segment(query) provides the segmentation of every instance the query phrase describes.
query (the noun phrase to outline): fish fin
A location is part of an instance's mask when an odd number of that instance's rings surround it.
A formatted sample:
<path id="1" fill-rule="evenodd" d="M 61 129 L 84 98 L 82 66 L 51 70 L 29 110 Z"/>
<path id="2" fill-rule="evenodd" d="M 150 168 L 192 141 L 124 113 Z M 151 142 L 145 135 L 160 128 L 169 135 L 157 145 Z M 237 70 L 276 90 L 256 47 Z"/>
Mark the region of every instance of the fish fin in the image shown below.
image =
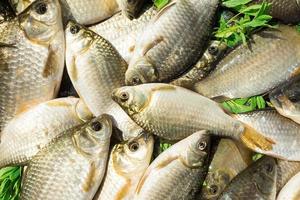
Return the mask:
<path id="1" fill-rule="evenodd" d="M 47 77 L 52 76 L 57 73 L 58 70 L 55 62 L 56 61 L 55 56 L 56 58 L 56 53 L 52 50 L 49 47 L 49 52 L 47 61 L 46 62 L 45 66 L 43 70 L 42 75 L 45 78 L 49 78 Z"/>
<path id="2" fill-rule="evenodd" d="M 145 44 L 143 49 L 142 50 L 142 56 L 145 56 L 148 51 L 159 44 L 160 43 L 164 41 L 164 37 L 162 36 L 157 36 L 153 41 L 149 41 L 151 42 Z"/>
<path id="3" fill-rule="evenodd" d="M 153 22 L 157 21 L 160 17 L 161 16 L 168 10 L 176 4 L 177 2 L 178 1 L 174 0 L 170 2 L 159 11 L 153 19 Z"/>
<path id="4" fill-rule="evenodd" d="M 259 132 L 257 131 L 253 128 L 246 124 L 244 124 L 245 130 L 244 128 L 244 132 L 241 134 L 240 138 L 245 145 L 249 148 L 255 151 L 270 151 L 273 149 L 273 145 L 277 143 L 270 138 L 266 137 Z"/>
<path id="5" fill-rule="evenodd" d="M 176 90 L 176 87 L 173 85 L 163 84 L 165 85 L 160 85 L 152 89 L 151 92 L 159 91 L 162 90 L 166 91 L 167 90 Z"/>
<path id="6" fill-rule="evenodd" d="M 292 73 L 290 77 L 290 78 L 297 77 L 299 74 L 300 76 L 300 67 L 297 67 Z"/>
<path id="7" fill-rule="evenodd" d="M 212 97 L 213 100 L 217 102 L 223 102 L 231 100 L 234 100 L 230 98 L 225 96 L 215 96 L 217 97 Z"/>

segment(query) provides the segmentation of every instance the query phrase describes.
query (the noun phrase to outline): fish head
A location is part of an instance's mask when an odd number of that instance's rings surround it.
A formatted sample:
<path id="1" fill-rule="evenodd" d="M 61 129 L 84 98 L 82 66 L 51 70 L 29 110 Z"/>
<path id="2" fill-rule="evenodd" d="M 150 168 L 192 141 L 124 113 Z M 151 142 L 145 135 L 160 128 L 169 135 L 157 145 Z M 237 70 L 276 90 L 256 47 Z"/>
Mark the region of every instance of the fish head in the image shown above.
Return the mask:
<path id="1" fill-rule="evenodd" d="M 146 108 L 151 97 L 151 91 L 145 90 L 140 89 L 138 86 L 126 86 L 114 90 L 112 93 L 112 99 L 121 106 L 123 110 L 127 112 L 130 116 L 140 113 L 144 108 Z"/>
<path id="2" fill-rule="evenodd" d="M 293 80 L 286 85 L 282 87 L 276 89 L 269 94 L 271 102 L 280 113 L 286 116 L 296 117 L 300 115 L 300 77 Z"/>
<path id="3" fill-rule="evenodd" d="M 271 157 L 264 157 L 259 160 L 258 160 L 256 164 L 257 164 L 255 168 L 252 169 L 251 174 L 249 174 L 252 178 L 253 183 L 256 185 L 256 189 L 257 189 L 259 193 L 267 196 L 272 192 L 274 187 L 276 188 L 277 168 L 277 164 L 275 159 Z"/>
<path id="4" fill-rule="evenodd" d="M 154 66 L 147 58 L 143 57 L 141 57 L 132 65 L 130 66 L 126 72 L 125 77 L 126 85 L 137 85 L 145 83 L 150 83 L 157 82 L 158 80 L 158 75 L 157 71 Z"/>
<path id="5" fill-rule="evenodd" d="M 112 133 L 112 120 L 110 116 L 106 114 L 104 114 L 100 116 L 93 119 L 84 125 L 81 130 L 76 133 L 78 134 L 74 134 L 73 138 L 73 142 L 77 150 L 81 153 L 88 156 L 97 155 L 101 154 L 103 149 L 103 145 L 108 145 L 106 144 L 110 142 L 110 138 Z"/>
<path id="6" fill-rule="evenodd" d="M 9 2 L 17 15 L 18 14 L 20 13 L 27 8 L 30 4 L 34 2 L 36 0 L 9 0 Z"/>
<path id="7" fill-rule="evenodd" d="M 121 144 L 118 144 L 114 147 L 112 157 L 113 155 L 113 165 L 118 172 L 119 173 L 121 173 L 132 176 L 140 170 L 145 170 L 149 164 L 152 155 L 154 142 L 153 136 L 147 133 L 142 133 L 142 134 L 135 138 L 129 140 Z"/>
<path id="8" fill-rule="evenodd" d="M 32 41 L 38 43 L 46 43 L 46 44 L 50 43 L 57 32 L 62 31 L 61 11 L 59 3 L 57 0 L 38 0 L 33 3 L 25 10 L 18 17 L 19 23 L 27 38 Z"/>
<path id="9" fill-rule="evenodd" d="M 220 169 L 218 169 L 214 171 L 209 171 L 205 181 L 206 185 L 202 187 L 201 196 L 202 198 L 200 199 L 217 199 L 226 186 L 230 183 L 231 179 L 231 175 L 228 173 Z"/>
<path id="10" fill-rule="evenodd" d="M 135 18 L 137 18 L 140 13 L 141 9 L 144 4 L 145 0 L 117 0 L 120 8 L 121 8 L 125 16 L 129 18 L 131 20 Z"/>
<path id="11" fill-rule="evenodd" d="M 209 153 L 210 147 L 210 136 L 207 131 L 200 131 L 190 136 L 190 140 L 189 141 L 190 143 L 186 152 L 182 157 L 184 159 L 185 165 L 190 167 L 193 168 L 197 167 L 195 168 L 203 167 L 205 164 Z"/>
<path id="12" fill-rule="evenodd" d="M 210 45 L 209 46 L 204 55 L 209 62 L 215 61 L 215 60 L 220 58 L 225 52 L 226 48 L 227 50 L 227 45 L 223 42 L 222 42 L 215 40 L 216 41 L 211 41 Z"/>
<path id="13" fill-rule="evenodd" d="M 66 27 L 65 33 L 67 52 L 71 52 L 75 54 L 85 51 L 92 45 L 95 40 L 96 34 L 90 30 L 79 24 L 73 21 L 69 21 Z"/>

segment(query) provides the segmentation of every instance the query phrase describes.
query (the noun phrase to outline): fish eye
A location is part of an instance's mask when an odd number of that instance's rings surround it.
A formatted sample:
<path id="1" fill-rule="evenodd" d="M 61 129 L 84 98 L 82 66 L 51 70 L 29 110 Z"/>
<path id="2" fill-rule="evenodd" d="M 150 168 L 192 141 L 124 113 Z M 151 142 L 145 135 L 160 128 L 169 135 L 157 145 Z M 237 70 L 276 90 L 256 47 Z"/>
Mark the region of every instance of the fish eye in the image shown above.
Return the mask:
<path id="1" fill-rule="evenodd" d="M 70 28 L 70 32 L 73 34 L 75 34 L 79 32 L 80 28 L 80 27 L 76 25 L 72 25 Z"/>
<path id="2" fill-rule="evenodd" d="M 215 193 L 216 195 L 218 191 L 218 187 L 215 185 L 213 185 L 209 187 L 209 191 L 210 193 L 215 195 Z"/>
<path id="3" fill-rule="evenodd" d="M 120 98 L 122 102 L 124 102 L 128 100 L 129 98 L 129 94 L 127 92 L 123 92 L 120 94 Z"/>
<path id="4" fill-rule="evenodd" d="M 297 103 L 300 99 L 299 97 L 295 95 L 292 95 L 287 98 L 293 103 Z"/>
<path id="5" fill-rule="evenodd" d="M 198 149 L 202 151 L 205 150 L 206 146 L 207 148 L 207 143 L 203 141 L 200 141 L 197 146 L 198 146 Z"/>
<path id="6" fill-rule="evenodd" d="M 136 152 L 139 148 L 139 143 L 135 142 L 131 142 L 129 145 L 129 150 L 133 152 Z"/>
<path id="7" fill-rule="evenodd" d="M 266 164 L 266 168 L 267 172 L 270 172 L 270 174 L 273 170 L 273 166 L 270 164 Z"/>
<path id="8" fill-rule="evenodd" d="M 141 83 L 141 82 L 140 78 L 136 77 L 133 77 L 132 80 L 133 85 L 137 85 Z"/>
<path id="9" fill-rule="evenodd" d="M 218 48 L 214 46 L 212 46 L 208 48 L 208 52 L 212 55 L 216 55 L 218 52 Z"/>
<path id="10" fill-rule="evenodd" d="M 91 128 L 95 131 L 100 131 L 102 128 L 102 124 L 100 122 L 96 121 L 91 124 Z"/>
<path id="11" fill-rule="evenodd" d="M 42 15 L 46 13 L 47 11 L 47 5 L 44 3 L 40 3 L 36 5 L 35 9 L 38 14 Z"/>

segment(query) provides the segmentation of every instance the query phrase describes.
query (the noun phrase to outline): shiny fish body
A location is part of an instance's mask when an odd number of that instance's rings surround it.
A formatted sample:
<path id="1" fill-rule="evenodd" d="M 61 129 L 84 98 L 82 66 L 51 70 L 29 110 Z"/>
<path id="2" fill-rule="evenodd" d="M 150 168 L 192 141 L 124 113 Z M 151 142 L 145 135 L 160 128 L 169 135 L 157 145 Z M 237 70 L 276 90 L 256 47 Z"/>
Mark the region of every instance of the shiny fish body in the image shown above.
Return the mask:
<path id="1" fill-rule="evenodd" d="M 277 200 L 299 200 L 300 198 L 300 172 L 298 173 L 288 181 L 288 182 L 280 192 L 277 197 Z"/>
<path id="2" fill-rule="evenodd" d="M 36 199 L 51 200 L 72 199 L 81 200 L 92 199 L 96 192 L 101 182 L 105 172 L 112 128 L 110 117 L 106 115 L 103 115 L 83 125 L 78 126 L 68 130 L 61 136 L 57 138 L 50 144 L 41 150 L 33 159 L 30 163 L 25 176 L 21 196 L 21 200 L 31 200 Z"/>
<path id="3" fill-rule="evenodd" d="M 277 19 L 278 19 L 286 23 L 296 23 L 300 21 L 300 1 L 298 0 L 266 0 L 265 2 L 271 3 L 270 15 Z M 260 3 L 264 1 L 262 0 L 254 0 L 254 2 L 258 2 Z"/>
<path id="4" fill-rule="evenodd" d="M 177 0 L 171 2 L 152 19 L 138 41 L 137 42 L 133 57 L 129 64 L 129 68 L 126 73 L 126 83 L 129 85 L 133 85 L 143 83 L 169 81 L 174 79 L 198 61 L 208 45 L 209 36 L 211 32 L 215 14 L 218 4 L 218 0 Z"/>
<path id="5" fill-rule="evenodd" d="M 111 93 L 114 89 L 125 85 L 124 75 L 127 67 L 127 63 L 121 57 L 112 45 L 103 38 L 95 33 L 77 24 L 70 22 L 67 27 L 66 34 L 67 47 L 66 54 L 66 62 L 69 75 L 74 86 L 79 95 L 87 105 L 91 111 L 96 116 L 105 113 L 107 113 L 113 116 L 115 124 L 123 133 L 124 138 L 127 139 L 139 135 L 143 130 L 131 120 L 129 116 L 111 99 Z"/>
<path id="6" fill-rule="evenodd" d="M 272 104 L 280 114 L 291 119 L 299 124 L 300 124 L 300 76 L 299 76 L 294 79 L 286 83 L 272 91 L 269 96 Z"/>
<path id="7" fill-rule="evenodd" d="M 153 200 L 163 200 L 167 199 L 172 200 L 187 199 L 193 197 L 203 183 L 206 169 L 207 160 L 210 148 L 210 138 L 206 131 L 202 131 L 195 133 L 172 146 L 157 157 L 148 168 L 140 181 L 135 193 L 135 199 L 138 200 L 142 199 Z"/>
<path id="8" fill-rule="evenodd" d="M 229 116 L 221 109 L 217 103 L 192 91 L 180 87 L 167 84 L 156 83 L 133 86 L 128 86 L 113 90 L 112 97 L 127 113 L 135 122 L 147 131 L 169 140 L 179 140 L 184 138 L 199 130 L 208 130 L 217 135 L 230 137 L 238 140 L 242 140 L 244 144 L 253 149 L 259 148 L 264 149 L 272 149 L 272 141 L 271 141 L 259 134 L 254 130 L 244 125 L 239 121 Z"/>
<path id="9" fill-rule="evenodd" d="M 87 120 L 93 117 L 85 105 L 77 98 L 64 98 L 60 99 L 57 99 L 42 103 L 23 113 L 13 118 L 4 129 L 2 133 L 0 147 L 0 168 L 12 165 L 24 165 L 45 146 L 62 132 L 73 127 L 81 124 L 86 120 Z"/>
<path id="10" fill-rule="evenodd" d="M 294 162 L 282 160 L 278 160 L 277 163 L 277 184 L 276 182 L 277 190 L 276 188 L 277 193 L 279 192 L 290 179 L 299 172 L 300 172 L 300 162 Z"/>
<path id="11" fill-rule="evenodd" d="M 151 158 L 153 150 L 154 141 L 152 136 L 144 134 L 139 137 L 129 141 L 123 144 L 117 144 L 113 149 L 109 161 L 106 175 L 99 195 L 94 197 L 94 200 L 101 200 L 118 199 L 131 200 L 138 183 L 143 174 L 146 170 L 149 165 Z"/>
<path id="12" fill-rule="evenodd" d="M 251 48 L 245 45 L 241 45 L 225 57 L 220 63 L 212 74 L 195 85 L 195 90 L 199 93 L 210 98 L 224 99 L 228 99 L 248 97 L 266 93 L 267 92 L 296 75 L 300 73 L 300 34 L 296 31 L 295 27 L 280 25 L 278 29 L 268 30 L 253 35 L 253 42 L 249 44 Z"/>
<path id="13" fill-rule="evenodd" d="M 124 15 L 131 20 L 135 18 L 138 18 L 141 10 L 142 10 L 142 8 L 145 4 L 147 0 L 117 0 L 119 6 L 122 11 L 123 15 Z"/>
<path id="14" fill-rule="evenodd" d="M 16 14 L 20 14 L 22 12 L 28 7 L 35 1 L 37 0 L 9 0 L 10 3 L 14 10 Z"/>
<path id="15" fill-rule="evenodd" d="M 233 178 L 246 168 L 252 161 L 252 157 L 250 151 L 244 147 L 243 149 L 238 149 L 243 147 L 240 146 L 238 147 L 235 142 L 229 139 L 221 139 L 216 152 L 210 165 L 209 168 L 208 174 L 205 180 L 205 184 L 202 188 L 201 199 L 210 200 L 216 200 L 218 197 Z"/>
<path id="16" fill-rule="evenodd" d="M 136 39 L 140 37 L 142 31 L 144 31 L 146 26 L 151 19 L 156 15 L 158 11 L 157 11 L 154 6 L 145 11 L 140 17 L 136 19 L 130 20 L 121 13 L 116 14 L 111 18 L 103 22 L 93 26 L 89 27 L 90 29 L 98 34 L 110 42 L 117 50 L 127 63 L 129 63 L 135 49 Z"/>
<path id="17" fill-rule="evenodd" d="M 277 113 L 276 110 L 262 110 L 260 111 L 256 111 L 244 114 L 235 115 L 235 117 L 249 126 L 253 128 L 259 132 L 263 135 L 269 138 L 274 141 L 275 145 L 274 145 L 272 150 L 267 151 L 263 151 L 257 150 L 259 152 L 265 154 L 292 161 L 300 161 L 300 150 L 299 146 L 300 142 L 300 125 L 287 118 L 284 117 Z"/>
<path id="18" fill-rule="evenodd" d="M 31 107 L 40 103 L 54 98 L 58 91 L 62 76 L 64 64 L 64 35 L 62 27 L 60 6 L 57 0 L 39 0 L 34 3 L 23 13 L 16 18 L 0 24 L 0 131 L 2 130 L 5 123 L 16 115 L 23 112 Z"/>
<path id="19" fill-rule="evenodd" d="M 256 200 L 275 200 L 276 194 L 276 182 L 277 174 L 276 159 L 269 157 L 263 157 L 251 165 L 245 170 L 234 178 L 221 195 L 218 199 L 221 200 L 249 200 L 247 199 Z"/>
<path id="20" fill-rule="evenodd" d="M 120 10 L 120 9 L 116 0 L 87 0 L 89 1 L 81 0 L 62 0 L 62 4 L 64 5 L 66 11 L 67 9 L 72 15 L 72 16 L 78 23 L 87 25 L 96 23 L 108 18 Z"/>
<path id="21" fill-rule="evenodd" d="M 190 89 L 193 89 L 194 84 L 205 78 L 213 70 L 215 66 L 215 62 L 216 62 L 221 59 L 227 49 L 227 45 L 218 41 L 212 41 L 207 49 L 204 54 L 194 67 L 193 67 L 186 73 L 179 78 L 171 82 L 171 84 L 183 87 Z"/>

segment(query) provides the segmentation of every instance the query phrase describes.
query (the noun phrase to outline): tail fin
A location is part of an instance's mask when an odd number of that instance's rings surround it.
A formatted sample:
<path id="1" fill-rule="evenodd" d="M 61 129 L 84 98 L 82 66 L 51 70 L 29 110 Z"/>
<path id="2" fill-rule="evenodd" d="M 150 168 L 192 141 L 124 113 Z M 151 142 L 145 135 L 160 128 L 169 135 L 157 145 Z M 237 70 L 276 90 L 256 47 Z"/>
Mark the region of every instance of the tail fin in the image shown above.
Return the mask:
<path id="1" fill-rule="evenodd" d="M 249 148 L 255 151 L 270 151 L 273 149 L 273 145 L 276 144 L 272 139 L 266 137 L 257 131 L 253 128 L 248 125 L 244 124 L 244 128 L 245 127 L 244 131 L 240 136 L 243 143 Z"/>

